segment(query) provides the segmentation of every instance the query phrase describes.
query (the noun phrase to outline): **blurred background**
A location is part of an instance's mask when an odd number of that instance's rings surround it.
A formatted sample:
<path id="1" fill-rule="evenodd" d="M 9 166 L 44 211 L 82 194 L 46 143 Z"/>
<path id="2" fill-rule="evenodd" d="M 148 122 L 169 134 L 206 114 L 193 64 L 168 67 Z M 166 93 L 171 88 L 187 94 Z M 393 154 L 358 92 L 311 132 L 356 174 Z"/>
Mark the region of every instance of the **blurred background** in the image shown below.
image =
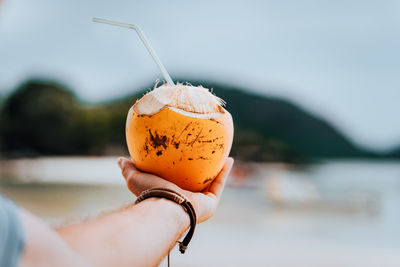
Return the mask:
<path id="1" fill-rule="evenodd" d="M 133 197 L 124 186 L 116 161 L 118 156 L 127 154 L 124 129 L 127 109 L 162 77 L 135 32 L 90 22 L 93 16 L 138 24 L 143 30 L 174 80 L 207 87 L 226 101 L 235 123 L 235 137 L 231 154 L 236 162 L 216 216 L 206 223 L 199 226 L 190 249 L 182 257 L 174 250 L 172 264 L 178 266 L 400 266 L 400 166 L 399 79 L 400 61 L 400 1 L 297 1 L 293 0 L 273 1 L 88 1 L 4 0 L 0 7 L 0 191 L 56 227 L 86 219 L 133 201 Z"/>

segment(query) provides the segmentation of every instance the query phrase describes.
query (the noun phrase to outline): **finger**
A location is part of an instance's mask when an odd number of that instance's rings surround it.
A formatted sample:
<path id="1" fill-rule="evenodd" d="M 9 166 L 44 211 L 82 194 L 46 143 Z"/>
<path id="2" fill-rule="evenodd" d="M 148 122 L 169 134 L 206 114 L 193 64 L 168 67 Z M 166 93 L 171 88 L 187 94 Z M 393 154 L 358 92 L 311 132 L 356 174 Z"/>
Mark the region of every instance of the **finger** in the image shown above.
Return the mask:
<path id="1" fill-rule="evenodd" d="M 118 160 L 118 164 L 122 172 L 123 176 L 125 179 L 126 180 L 130 179 L 137 175 L 141 174 L 141 172 L 137 170 L 133 163 L 133 162 L 126 158 L 120 157 Z"/>
<path id="2" fill-rule="evenodd" d="M 127 183 L 129 190 L 137 196 L 138 195 L 145 190 L 150 189 L 156 187 L 163 187 L 172 189 L 176 190 L 177 186 L 155 175 L 143 172 L 137 169 L 132 161 L 128 159 L 121 157 L 118 161 L 118 165 L 120 166 L 123 175 Z"/>
<path id="3" fill-rule="evenodd" d="M 209 192 L 213 194 L 214 194 L 218 200 L 223 190 L 228 176 L 230 172 L 234 162 L 233 158 L 228 158 L 223 168 L 215 179 L 211 184 L 209 188 Z"/>
<path id="4" fill-rule="evenodd" d="M 122 165 L 121 164 L 124 159 L 127 159 L 123 157 L 119 157 L 117 161 L 117 163 L 120 169 L 122 169 Z"/>
<path id="5" fill-rule="evenodd" d="M 126 181 L 128 189 L 134 194 L 137 196 L 143 191 L 149 188 L 146 182 L 147 179 L 143 179 L 143 173 L 136 168 L 131 160 L 122 157 L 118 159 L 118 164 L 121 169 L 122 173 L 122 174 Z"/>

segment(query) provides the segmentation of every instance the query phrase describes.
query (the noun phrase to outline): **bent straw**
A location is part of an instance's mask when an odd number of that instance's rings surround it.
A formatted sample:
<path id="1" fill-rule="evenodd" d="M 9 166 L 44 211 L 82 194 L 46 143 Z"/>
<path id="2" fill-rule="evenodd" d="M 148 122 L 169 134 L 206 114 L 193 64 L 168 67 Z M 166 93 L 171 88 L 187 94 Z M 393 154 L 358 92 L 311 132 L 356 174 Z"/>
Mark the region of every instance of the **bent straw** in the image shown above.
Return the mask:
<path id="1" fill-rule="evenodd" d="M 173 81 L 167 71 L 154 51 L 150 45 L 147 39 L 139 27 L 133 24 L 129 24 L 118 22 L 113 21 L 99 18 L 93 18 L 93 22 L 95 22 L 107 24 L 115 26 L 123 27 L 131 29 L 134 29 L 150 54 L 157 65 L 168 84 L 175 86 L 174 82 Z"/>

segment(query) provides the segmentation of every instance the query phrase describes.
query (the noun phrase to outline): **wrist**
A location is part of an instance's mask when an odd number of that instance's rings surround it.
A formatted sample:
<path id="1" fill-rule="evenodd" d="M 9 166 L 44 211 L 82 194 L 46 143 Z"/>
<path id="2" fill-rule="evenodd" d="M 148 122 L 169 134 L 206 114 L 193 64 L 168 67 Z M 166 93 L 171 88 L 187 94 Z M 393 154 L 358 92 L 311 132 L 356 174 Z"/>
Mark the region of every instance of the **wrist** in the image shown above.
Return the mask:
<path id="1" fill-rule="evenodd" d="M 171 189 L 165 188 L 154 188 L 143 191 L 138 197 L 135 202 L 136 204 L 140 203 L 149 198 L 164 198 L 176 203 L 182 207 L 189 217 L 190 224 L 190 228 L 183 240 L 184 241 L 179 242 L 179 251 L 183 254 L 186 250 L 189 243 L 192 238 L 196 225 L 196 214 L 193 205 L 189 202 L 187 198 L 180 193 Z M 175 218 L 180 225 L 183 226 L 183 231 L 188 227 L 185 227 L 185 220 L 180 220 L 185 217 L 181 217 L 181 212 L 179 213 L 174 213 L 179 216 Z M 173 207 L 168 205 L 167 207 Z M 169 203 L 167 202 L 161 202 L 164 203 Z M 177 211 L 177 209 L 174 210 Z"/>
<path id="2" fill-rule="evenodd" d="M 163 198 L 151 197 L 137 204 L 138 205 L 158 207 L 158 212 L 162 214 L 166 218 L 170 218 L 172 222 L 176 225 L 184 232 L 190 225 L 190 218 L 188 214 L 182 206 L 170 200 Z"/>

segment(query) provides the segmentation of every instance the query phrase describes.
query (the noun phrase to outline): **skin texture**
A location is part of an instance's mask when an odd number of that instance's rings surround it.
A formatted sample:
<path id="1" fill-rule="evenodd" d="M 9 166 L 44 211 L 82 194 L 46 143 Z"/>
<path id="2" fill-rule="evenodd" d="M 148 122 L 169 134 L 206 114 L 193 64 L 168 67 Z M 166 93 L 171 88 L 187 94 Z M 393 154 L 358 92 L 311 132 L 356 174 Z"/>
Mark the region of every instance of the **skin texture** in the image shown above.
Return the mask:
<path id="1" fill-rule="evenodd" d="M 97 218 L 74 225 L 54 230 L 30 213 L 21 208 L 20 212 L 26 236 L 26 241 L 21 261 L 21 266 L 157 266 L 170 250 L 175 246 L 177 241 L 189 226 L 189 217 L 182 207 L 171 201 L 165 199 L 151 198 L 136 205 L 130 205 L 123 207 L 119 210 L 105 214 Z M 161 178 L 151 174 L 140 172 L 130 160 L 121 157 L 118 163 L 128 187 L 135 195 L 139 195 L 142 191 L 156 187 L 166 187 L 177 191 L 187 196 L 194 206 L 198 219 L 198 223 L 206 220 L 212 216 L 215 212 L 227 178 L 233 163 L 231 157 L 227 160 L 222 170 L 204 192 L 195 193 L 184 190 Z"/>
<path id="2" fill-rule="evenodd" d="M 221 108 L 223 113 L 215 119 L 195 118 L 183 115 L 168 108 L 165 108 L 153 115 L 139 115 L 131 108 L 128 114 L 126 129 L 126 135 L 129 152 L 138 169 L 154 174 L 170 181 L 182 188 L 190 191 L 199 192 L 207 188 L 222 168 L 227 158 L 231 148 L 233 137 L 233 123 L 231 115 L 225 110 Z"/>

